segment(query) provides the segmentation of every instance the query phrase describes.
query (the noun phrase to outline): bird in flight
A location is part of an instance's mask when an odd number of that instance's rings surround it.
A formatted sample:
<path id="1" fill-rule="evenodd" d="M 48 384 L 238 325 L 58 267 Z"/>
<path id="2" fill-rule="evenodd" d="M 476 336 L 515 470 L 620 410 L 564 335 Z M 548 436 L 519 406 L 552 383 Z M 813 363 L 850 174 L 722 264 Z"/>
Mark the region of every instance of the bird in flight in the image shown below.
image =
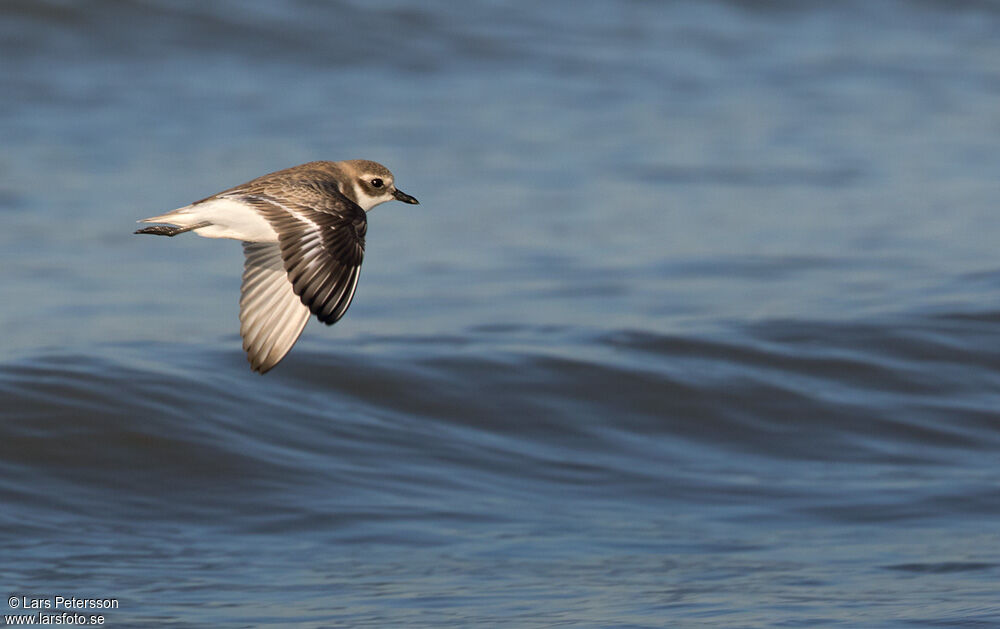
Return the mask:
<path id="1" fill-rule="evenodd" d="M 279 363 L 298 339 L 311 313 L 329 326 L 345 315 L 355 293 L 364 252 L 367 227 L 366 212 L 391 199 L 417 205 L 419 201 L 396 188 L 392 173 L 379 163 L 366 160 L 337 161 L 317 161 L 274 172 L 167 213 L 138 221 L 157 224 L 139 229 L 134 233 L 171 236 L 190 231 L 207 238 L 226 238 L 242 241 L 245 256 L 240 299 L 240 331 L 251 368 L 263 374 Z"/>

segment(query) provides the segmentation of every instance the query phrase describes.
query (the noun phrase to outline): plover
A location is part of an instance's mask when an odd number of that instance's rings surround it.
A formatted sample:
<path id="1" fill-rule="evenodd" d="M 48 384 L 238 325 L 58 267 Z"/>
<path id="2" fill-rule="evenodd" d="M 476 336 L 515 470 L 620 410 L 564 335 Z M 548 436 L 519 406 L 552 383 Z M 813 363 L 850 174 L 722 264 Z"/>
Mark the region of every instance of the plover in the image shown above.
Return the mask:
<path id="1" fill-rule="evenodd" d="M 134 233 L 171 236 L 190 231 L 207 238 L 228 238 L 242 241 L 245 258 L 240 297 L 240 331 L 252 370 L 265 373 L 281 361 L 298 339 L 311 313 L 329 326 L 345 315 L 355 293 L 363 257 L 367 227 L 366 212 L 391 199 L 414 205 L 419 201 L 396 188 L 392 173 L 379 163 L 366 160 L 349 160 L 337 162 L 317 161 L 274 172 L 167 213 L 138 221 L 161 224 L 140 229 Z"/>

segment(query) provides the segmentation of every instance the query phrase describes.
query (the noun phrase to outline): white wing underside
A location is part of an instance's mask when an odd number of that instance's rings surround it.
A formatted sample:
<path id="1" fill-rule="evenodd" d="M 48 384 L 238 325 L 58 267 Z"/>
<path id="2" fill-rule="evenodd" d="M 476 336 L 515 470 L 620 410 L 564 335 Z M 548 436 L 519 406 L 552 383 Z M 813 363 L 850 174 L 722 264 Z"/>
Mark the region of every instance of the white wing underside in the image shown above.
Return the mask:
<path id="1" fill-rule="evenodd" d="M 252 369 L 264 373 L 280 362 L 297 340 L 311 314 L 309 309 L 294 292 L 283 264 L 278 243 L 259 243 L 243 242 L 245 261 L 241 290 L 240 309 L 241 335 Z"/>

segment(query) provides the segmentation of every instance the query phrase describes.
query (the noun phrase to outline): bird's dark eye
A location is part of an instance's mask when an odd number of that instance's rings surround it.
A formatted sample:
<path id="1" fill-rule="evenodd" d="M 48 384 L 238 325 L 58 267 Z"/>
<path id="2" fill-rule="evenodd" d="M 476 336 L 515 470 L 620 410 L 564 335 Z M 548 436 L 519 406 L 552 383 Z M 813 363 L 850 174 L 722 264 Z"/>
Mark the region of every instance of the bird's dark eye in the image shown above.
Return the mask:
<path id="1" fill-rule="evenodd" d="M 375 188 L 381 188 L 383 185 L 383 180 L 380 178 L 375 178 L 370 181 L 371 185 Z"/>

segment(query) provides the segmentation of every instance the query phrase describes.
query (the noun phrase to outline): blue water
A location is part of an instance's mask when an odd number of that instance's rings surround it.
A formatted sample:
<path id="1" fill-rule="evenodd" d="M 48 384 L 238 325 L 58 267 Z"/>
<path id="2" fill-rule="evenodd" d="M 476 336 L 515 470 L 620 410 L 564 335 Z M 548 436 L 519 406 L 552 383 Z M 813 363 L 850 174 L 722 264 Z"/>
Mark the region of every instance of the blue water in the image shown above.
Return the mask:
<path id="1" fill-rule="evenodd" d="M 1000 627 L 1000 143 L 1000 5 L 992 2 L 467 2 L 184 2 L 173 0 L 33 1 L 0 3 L 0 220 L 0 595 L 117 598 L 106 627 L 778 627 Z M 251 373 L 238 340 L 239 243 L 186 236 L 170 239 L 132 235 L 135 220 L 178 207 L 264 173 L 314 159 L 378 159 L 422 205 L 386 204 L 371 213 L 362 279 L 348 315 L 332 329 L 313 322 L 284 362 L 264 377 Z"/>

